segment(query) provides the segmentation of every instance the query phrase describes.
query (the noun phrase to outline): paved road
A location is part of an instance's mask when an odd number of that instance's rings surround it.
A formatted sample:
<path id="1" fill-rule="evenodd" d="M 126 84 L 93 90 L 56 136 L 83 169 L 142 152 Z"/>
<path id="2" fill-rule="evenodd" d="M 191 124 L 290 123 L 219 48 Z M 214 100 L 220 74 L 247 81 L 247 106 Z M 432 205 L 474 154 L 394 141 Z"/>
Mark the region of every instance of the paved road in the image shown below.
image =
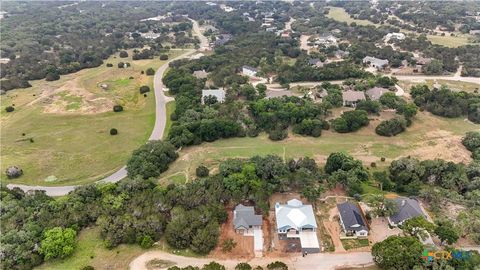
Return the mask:
<path id="1" fill-rule="evenodd" d="M 285 262 L 289 267 L 289 269 L 306 270 L 332 270 L 340 266 L 361 266 L 374 264 L 370 252 L 354 252 L 350 253 L 328 253 L 310 254 L 305 257 L 299 256 L 276 258 L 255 258 L 247 262 L 253 266 L 259 265 L 264 267 L 269 263 L 279 260 Z M 147 270 L 146 263 L 151 260 L 156 259 L 167 260 L 176 263 L 176 266 L 181 267 L 185 267 L 189 265 L 200 267 L 214 260 L 223 265 L 228 269 L 233 270 L 238 263 L 246 261 L 242 260 L 217 260 L 210 258 L 198 258 L 178 256 L 161 251 L 151 251 L 143 254 L 136 258 L 130 263 L 129 268 L 131 270 Z"/>
<path id="2" fill-rule="evenodd" d="M 183 53 L 179 56 L 170 60 L 161 66 L 159 68 L 156 72 L 154 78 L 154 88 L 156 107 L 156 115 L 154 128 L 148 140 L 159 140 L 163 138 L 164 131 L 166 124 L 166 103 L 172 99 L 167 97 L 164 94 L 164 87 L 162 80 L 163 75 L 167 68 L 169 63 L 175 60 L 186 57 L 196 51 L 194 50 L 185 50 L 185 53 Z M 7 187 L 11 189 L 17 187 L 26 192 L 33 190 L 44 190 L 48 196 L 63 196 L 74 190 L 77 186 L 59 186 L 55 187 L 41 186 L 32 186 L 20 184 L 8 184 Z M 126 166 L 124 166 L 111 175 L 96 182 L 97 183 L 112 183 L 120 181 L 127 176 Z M 205 38 L 198 28 L 198 23 L 194 20 L 193 22 L 195 26 L 193 30 L 197 36 Z"/>

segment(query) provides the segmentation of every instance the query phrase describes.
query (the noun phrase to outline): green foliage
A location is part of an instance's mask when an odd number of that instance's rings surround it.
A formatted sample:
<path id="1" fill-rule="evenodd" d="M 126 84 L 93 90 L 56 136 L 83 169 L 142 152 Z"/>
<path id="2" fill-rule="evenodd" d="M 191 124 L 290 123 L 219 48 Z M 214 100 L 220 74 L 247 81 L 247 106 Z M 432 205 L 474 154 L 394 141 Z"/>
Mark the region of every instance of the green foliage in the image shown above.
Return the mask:
<path id="1" fill-rule="evenodd" d="M 58 80 L 60 79 L 60 75 L 56 72 L 50 72 L 52 73 L 47 73 L 46 77 L 45 78 L 46 81 L 53 81 Z"/>
<path id="2" fill-rule="evenodd" d="M 356 131 L 362 127 L 368 125 L 369 121 L 367 112 L 363 110 L 356 110 L 354 111 L 348 111 L 343 113 L 340 117 L 333 120 L 331 124 L 334 130 L 340 133 L 344 133 Z"/>
<path id="3" fill-rule="evenodd" d="M 128 53 L 125 51 L 120 51 L 119 56 L 121 58 L 127 58 L 128 57 Z"/>
<path id="4" fill-rule="evenodd" d="M 360 161 L 355 159 L 349 155 L 341 152 L 337 152 L 329 155 L 326 162 L 325 167 L 325 171 L 328 175 L 336 171 L 340 170 L 347 171 L 362 167 L 362 165 Z"/>
<path id="5" fill-rule="evenodd" d="M 224 240 L 223 241 L 221 244 L 222 252 L 230 252 L 236 247 L 237 243 L 231 238 L 228 238 Z"/>
<path id="6" fill-rule="evenodd" d="M 368 100 L 364 100 L 359 102 L 358 102 L 355 109 L 358 110 L 363 110 L 371 114 L 379 114 L 380 110 L 380 104 L 378 101 Z"/>
<path id="7" fill-rule="evenodd" d="M 284 139 L 288 137 L 288 132 L 286 129 L 276 128 L 272 130 L 267 134 L 269 134 L 268 138 L 274 141 L 279 141 Z"/>
<path id="8" fill-rule="evenodd" d="M 323 127 L 323 123 L 321 120 L 315 119 L 305 119 L 300 123 L 298 124 L 293 127 L 293 132 L 299 134 L 306 135 L 314 137 L 318 137 L 322 135 L 321 134 Z"/>
<path id="9" fill-rule="evenodd" d="M 164 60 L 162 61 L 168 60 L 168 55 L 167 54 L 164 54 L 160 55 L 160 60 Z"/>
<path id="10" fill-rule="evenodd" d="M 146 235 L 142 237 L 140 242 L 140 246 L 145 249 L 147 249 L 153 246 L 154 242 L 154 240 L 148 235 Z"/>
<path id="11" fill-rule="evenodd" d="M 209 170 L 206 166 L 202 165 L 201 165 L 196 168 L 196 176 L 199 177 L 207 177 L 209 174 Z"/>
<path id="12" fill-rule="evenodd" d="M 117 135 L 118 134 L 118 130 L 115 128 L 111 128 L 109 133 L 111 134 L 109 135 Z"/>
<path id="13" fill-rule="evenodd" d="M 428 236 L 427 232 L 432 233 L 433 232 L 435 228 L 435 224 L 431 223 L 428 221 L 422 216 L 418 216 L 418 217 L 411 218 L 405 221 L 400 227 L 404 232 L 412 236 L 423 239 L 426 239 Z"/>
<path id="14" fill-rule="evenodd" d="M 178 155 L 175 151 L 175 148 L 170 143 L 161 141 L 150 141 L 133 152 L 131 157 L 127 163 L 127 169 L 129 178 L 133 178 L 139 174 L 143 179 L 147 179 L 151 177 L 156 177 L 168 169 L 168 165 L 172 162 L 177 159 Z"/>
<path id="15" fill-rule="evenodd" d="M 143 86 L 142 86 L 139 88 L 140 94 L 144 94 L 145 93 L 150 92 L 150 87 L 145 85 Z"/>
<path id="16" fill-rule="evenodd" d="M 459 239 L 459 235 L 458 230 L 455 226 L 451 221 L 443 221 L 438 223 L 438 224 L 434 230 L 434 232 L 439 238 L 442 242 L 445 242 L 450 245 L 454 244 Z"/>
<path id="17" fill-rule="evenodd" d="M 480 132 L 471 131 L 466 133 L 465 137 L 462 138 L 462 143 L 468 150 L 473 152 L 475 150 L 479 148 L 480 148 Z"/>
<path id="18" fill-rule="evenodd" d="M 405 103 L 405 101 L 399 97 L 395 95 L 396 94 L 392 92 L 388 92 L 384 94 L 379 98 L 379 102 L 384 106 L 388 108 L 395 109 L 396 109 L 400 106 Z"/>
<path id="19" fill-rule="evenodd" d="M 123 111 L 123 106 L 119 105 L 114 105 L 113 108 L 114 113 L 115 112 L 119 112 Z"/>
<path id="20" fill-rule="evenodd" d="M 7 113 L 12 112 L 16 109 L 12 106 L 7 106 L 5 109 L 5 110 Z"/>
<path id="21" fill-rule="evenodd" d="M 385 120 L 380 123 L 376 128 L 375 131 L 378 135 L 390 137 L 390 136 L 394 136 L 399 134 L 406 130 L 407 125 L 407 121 L 402 117 L 396 117 L 394 118 L 389 120 Z"/>
<path id="22" fill-rule="evenodd" d="M 252 266 L 247 263 L 240 263 L 235 266 L 235 270 L 252 270 Z"/>
<path id="23" fill-rule="evenodd" d="M 422 259 L 421 255 L 423 250 L 423 246 L 419 240 L 413 237 L 390 236 L 384 241 L 374 244 L 372 248 L 372 255 L 376 264 L 383 269 L 411 270 L 416 266 L 422 266 Z"/>
<path id="24" fill-rule="evenodd" d="M 274 261 L 276 262 L 273 262 L 267 265 L 267 269 L 270 270 L 288 270 L 288 266 L 284 263 L 279 261 Z"/>
<path id="25" fill-rule="evenodd" d="M 64 229 L 60 227 L 55 227 L 44 232 L 42 240 L 40 244 L 39 253 L 44 255 L 45 261 L 54 258 L 65 258 L 69 256 L 73 253 L 75 246 L 75 241 L 76 233 L 73 229 L 69 228 Z"/>
<path id="26" fill-rule="evenodd" d="M 214 262 L 210 262 L 210 263 L 203 266 L 202 270 L 225 270 L 226 268 L 222 265 L 218 264 L 220 263 Z"/>
<path id="27" fill-rule="evenodd" d="M 153 76 L 155 74 L 155 70 L 152 68 L 148 68 L 145 72 L 146 75 L 149 76 Z"/>

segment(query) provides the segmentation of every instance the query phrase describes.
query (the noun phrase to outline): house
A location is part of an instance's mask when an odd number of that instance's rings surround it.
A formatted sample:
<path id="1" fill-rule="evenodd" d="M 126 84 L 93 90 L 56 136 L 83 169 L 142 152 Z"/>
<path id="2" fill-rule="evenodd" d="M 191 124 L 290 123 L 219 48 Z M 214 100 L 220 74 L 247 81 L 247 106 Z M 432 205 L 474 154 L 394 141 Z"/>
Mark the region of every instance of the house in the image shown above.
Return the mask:
<path id="1" fill-rule="evenodd" d="M 333 35 L 329 34 L 324 34 L 322 35 L 321 35 L 317 38 L 316 38 L 314 43 L 317 45 L 321 45 L 330 46 L 338 44 L 336 39 Z"/>
<path id="2" fill-rule="evenodd" d="M 362 212 L 358 205 L 350 202 L 346 202 L 341 204 L 337 204 L 337 208 L 339 212 L 341 226 L 346 235 L 347 236 L 364 237 L 368 237 L 368 227 Z"/>
<path id="3" fill-rule="evenodd" d="M 216 97 L 217 101 L 217 102 L 221 103 L 225 101 L 225 90 L 222 88 L 218 89 L 211 89 L 213 90 L 208 89 L 202 90 L 202 104 L 204 104 L 204 98 L 209 96 L 213 96 Z"/>
<path id="4" fill-rule="evenodd" d="M 471 30 L 470 29 L 469 34 L 474 35 L 480 35 L 480 30 Z"/>
<path id="5" fill-rule="evenodd" d="M 400 40 L 404 40 L 405 38 L 405 34 L 401 33 L 388 33 L 384 38 L 385 42 L 387 42 L 392 39 Z"/>
<path id="6" fill-rule="evenodd" d="M 205 70 L 196 70 L 198 71 L 194 71 L 193 74 L 196 78 L 201 79 L 207 78 L 208 74 Z"/>
<path id="7" fill-rule="evenodd" d="M 276 90 L 267 90 L 266 95 L 266 99 L 274 98 L 286 96 L 294 96 L 294 94 L 289 90 L 280 91 Z"/>
<path id="8" fill-rule="evenodd" d="M 232 39 L 232 35 L 228 34 L 222 34 L 218 36 L 217 36 L 214 42 L 213 41 L 213 46 L 221 46 L 223 45 Z"/>
<path id="9" fill-rule="evenodd" d="M 253 206 L 245 206 L 240 204 L 235 207 L 233 214 L 233 224 L 235 231 L 240 234 L 247 235 L 253 235 L 253 231 L 256 229 L 261 229 L 262 223 L 262 215 L 255 215 L 255 211 Z"/>
<path id="10" fill-rule="evenodd" d="M 389 61 L 387 60 L 377 58 L 368 56 L 367 56 L 363 59 L 362 63 L 367 64 L 377 69 L 384 69 L 389 63 Z"/>
<path id="11" fill-rule="evenodd" d="M 403 224 L 407 220 L 415 217 L 422 216 L 428 219 L 428 216 L 424 213 L 417 200 L 403 197 L 398 197 L 400 198 L 393 199 L 397 207 L 397 212 L 387 218 L 390 225 L 394 227 Z"/>
<path id="12" fill-rule="evenodd" d="M 428 64 L 433 60 L 432 58 L 416 57 L 412 59 L 414 59 L 416 63 L 415 70 L 417 72 L 421 72 L 423 69 L 424 65 Z"/>
<path id="13" fill-rule="evenodd" d="M 252 77 L 256 76 L 257 72 L 257 69 L 250 66 L 243 66 L 242 69 L 242 73 L 247 76 Z"/>
<path id="14" fill-rule="evenodd" d="M 336 57 L 341 59 L 345 57 L 348 57 L 349 56 L 349 52 L 348 51 L 338 50 L 336 52 L 335 50 L 335 55 Z"/>
<path id="15" fill-rule="evenodd" d="M 357 107 L 356 106 L 359 101 L 366 100 L 365 95 L 366 94 L 362 91 L 358 91 L 348 90 L 342 92 L 343 106 L 353 107 Z"/>
<path id="16" fill-rule="evenodd" d="M 370 100 L 376 101 L 384 94 L 388 92 L 389 92 L 389 90 L 385 88 L 379 87 L 375 87 L 366 91 L 366 95 L 368 96 Z"/>
<path id="17" fill-rule="evenodd" d="M 300 241 L 302 252 L 311 253 L 316 253 L 320 252 L 320 248 L 316 232 L 317 226 L 316 219 L 311 205 L 305 205 L 299 200 L 293 199 L 284 204 L 276 203 L 275 205 L 276 227 L 279 239 L 281 240 L 296 239 Z"/>
<path id="18" fill-rule="evenodd" d="M 324 64 L 320 59 L 316 58 L 314 59 L 309 59 L 308 61 L 309 65 L 310 65 L 317 68 L 321 68 L 325 65 Z"/>

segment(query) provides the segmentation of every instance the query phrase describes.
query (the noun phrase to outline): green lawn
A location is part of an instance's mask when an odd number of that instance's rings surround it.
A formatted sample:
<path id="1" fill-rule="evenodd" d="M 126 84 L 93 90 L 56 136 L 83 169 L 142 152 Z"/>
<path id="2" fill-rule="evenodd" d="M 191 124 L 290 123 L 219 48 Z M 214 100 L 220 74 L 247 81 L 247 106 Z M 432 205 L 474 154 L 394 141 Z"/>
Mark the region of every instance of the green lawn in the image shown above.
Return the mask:
<path id="1" fill-rule="evenodd" d="M 319 163 L 323 164 L 330 153 L 341 151 L 346 152 L 363 161 L 368 168 L 374 161 L 379 169 L 388 166 L 391 161 L 401 156 L 411 156 L 423 159 L 439 157 L 449 160 L 459 161 L 458 155 L 462 154 L 469 159 L 470 153 L 460 145 L 461 138 L 467 131 L 478 130 L 478 126 L 461 118 L 452 119 L 437 117 L 425 112 L 420 112 L 417 116 L 412 125 L 406 132 L 394 137 L 384 137 L 376 135 L 374 130 L 379 121 L 372 121 L 369 126 L 354 133 L 341 134 L 330 131 L 324 131 L 321 137 L 317 138 L 289 134 L 289 138 L 279 142 L 275 142 L 268 139 L 265 133 L 255 138 L 248 137 L 224 139 L 209 143 L 204 143 L 198 146 L 187 147 L 182 149 L 179 159 L 170 165 L 169 170 L 162 174 L 161 182 L 183 182 L 185 174 L 189 176 L 187 180 L 195 178 L 195 169 L 201 164 L 213 169 L 224 159 L 237 157 L 244 158 L 259 155 L 276 154 L 285 159 L 306 156 L 314 157 Z M 373 187 L 364 187 L 374 194 L 379 192 Z M 386 162 L 381 162 L 381 157 L 386 157 Z"/>
<path id="2" fill-rule="evenodd" d="M 114 64 L 110 69 L 104 66 L 80 71 L 76 73 L 62 76 L 58 81 L 48 82 L 44 80 L 32 81 L 31 88 L 10 91 L 1 97 L 1 168 L 2 172 L 10 165 L 16 165 L 23 169 L 24 175 L 16 180 L 8 180 L 3 173 L 0 179 L 8 183 L 18 183 L 34 185 L 64 185 L 89 183 L 108 175 L 124 165 L 133 150 L 144 143 L 148 138 L 155 122 L 155 104 L 152 81 L 153 76 L 142 75 L 141 71 L 149 67 L 157 68 L 166 62 L 155 59 L 132 61 L 130 57 L 122 59 L 113 56 L 104 62 Z M 124 108 L 123 112 L 117 113 L 111 112 L 112 104 L 104 108 L 104 112 L 87 112 L 81 111 L 90 106 L 95 110 L 95 102 L 109 99 L 114 104 L 121 104 Z M 145 97 L 139 93 L 138 88 L 142 85 L 149 85 L 153 90 Z M 116 64 L 120 61 L 131 62 L 131 68 L 119 69 Z M 15 103 L 15 111 L 11 113 L 4 113 L 5 107 Z M 60 112 L 48 113 L 44 110 L 54 105 Z M 119 134 L 115 136 L 108 134 L 111 128 L 118 129 Z M 171 51 L 170 58 L 179 55 L 182 51 Z M 84 104 L 87 97 L 93 100 L 91 104 Z M 107 89 L 101 89 L 101 84 L 108 84 Z M 58 99 L 52 103 L 51 99 Z M 170 104 L 170 111 L 174 104 Z"/>
<path id="3" fill-rule="evenodd" d="M 346 250 L 369 246 L 369 240 L 367 239 L 342 239 L 341 241 L 343 246 L 345 249 Z"/>
<path id="4" fill-rule="evenodd" d="M 345 22 L 349 24 L 353 22 L 354 22 L 358 25 L 375 25 L 374 23 L 368 20 L 363 20 L 355 19 L 351 18 L 349 14 L 345 11 L 345 9 L 337 7 L 329 7 L 330 10 L 326 17 L 328 17 L 341 22 Z"/>
<path id="5" fill-rule="evenodd" d="M 136 257 L 146 252 L 137 245 L 122 245 L 110 250 L 104 247 L 99 235 L 99 230 L 96 226 L 92 228 L 88 228 L 81 231 L 77 239 L 77 246 L 72 256 L 63 260 L 60 259 L 47 262 L 36 268 L 38 270 L 55 270 L 59 269 L 66 270 L 78 270 L 85 266 L 90 265 L 97 269 L 127 269 L 130 262 Z"/>

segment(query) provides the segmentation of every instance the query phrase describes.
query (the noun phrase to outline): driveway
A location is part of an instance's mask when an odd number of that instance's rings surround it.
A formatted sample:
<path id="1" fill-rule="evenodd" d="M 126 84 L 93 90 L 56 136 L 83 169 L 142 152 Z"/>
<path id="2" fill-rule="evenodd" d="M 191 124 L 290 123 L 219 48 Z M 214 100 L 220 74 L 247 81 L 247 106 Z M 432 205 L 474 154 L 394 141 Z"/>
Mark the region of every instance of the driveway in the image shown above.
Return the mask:
<path id="1" fill-rule="evenodd" d="M 373 264 L 373 259 L 370 252 L 358 252 L 354 253 L 340 254 L 324 253 L 310 254 L 305 257 L 300 256 L 282 257 L 255 258 L 247 262 L 254 267 L 259 265 L 264 267 L 268 264 L 277 260 L 286 263 L 290 269 L 305 270 L 333 270 L 337 267 L 342 266 L 361 266 Z M 161 251 L 151 251 L 143 254 L 136 258 L 130 263 L 129 268 L 131 270 L 147 270 L 146 263 L 154 259 L 167 260 L 176 263 L 177 267 L 195 266 L 200 267 L 212 261 L 215 261 L 223 265 L 229 270 L 233 270 L 238 263 L 246 261 L 242 260 L 217 260 L 214 258 L 198 258 L 178 256 Z"/>
<path id="2" fill-rule="evenodd" d="M 371 230 L 369 238 L 374 243 L 380 242 L 393 235 L 400 235 L 403 233 L 402 232 L 399 228 L 395 228 L 391 229 L 389 228 L 387 219 L 383 217 L 379 217 L 377 218 L 373 218 L 371 224 Z"/>

